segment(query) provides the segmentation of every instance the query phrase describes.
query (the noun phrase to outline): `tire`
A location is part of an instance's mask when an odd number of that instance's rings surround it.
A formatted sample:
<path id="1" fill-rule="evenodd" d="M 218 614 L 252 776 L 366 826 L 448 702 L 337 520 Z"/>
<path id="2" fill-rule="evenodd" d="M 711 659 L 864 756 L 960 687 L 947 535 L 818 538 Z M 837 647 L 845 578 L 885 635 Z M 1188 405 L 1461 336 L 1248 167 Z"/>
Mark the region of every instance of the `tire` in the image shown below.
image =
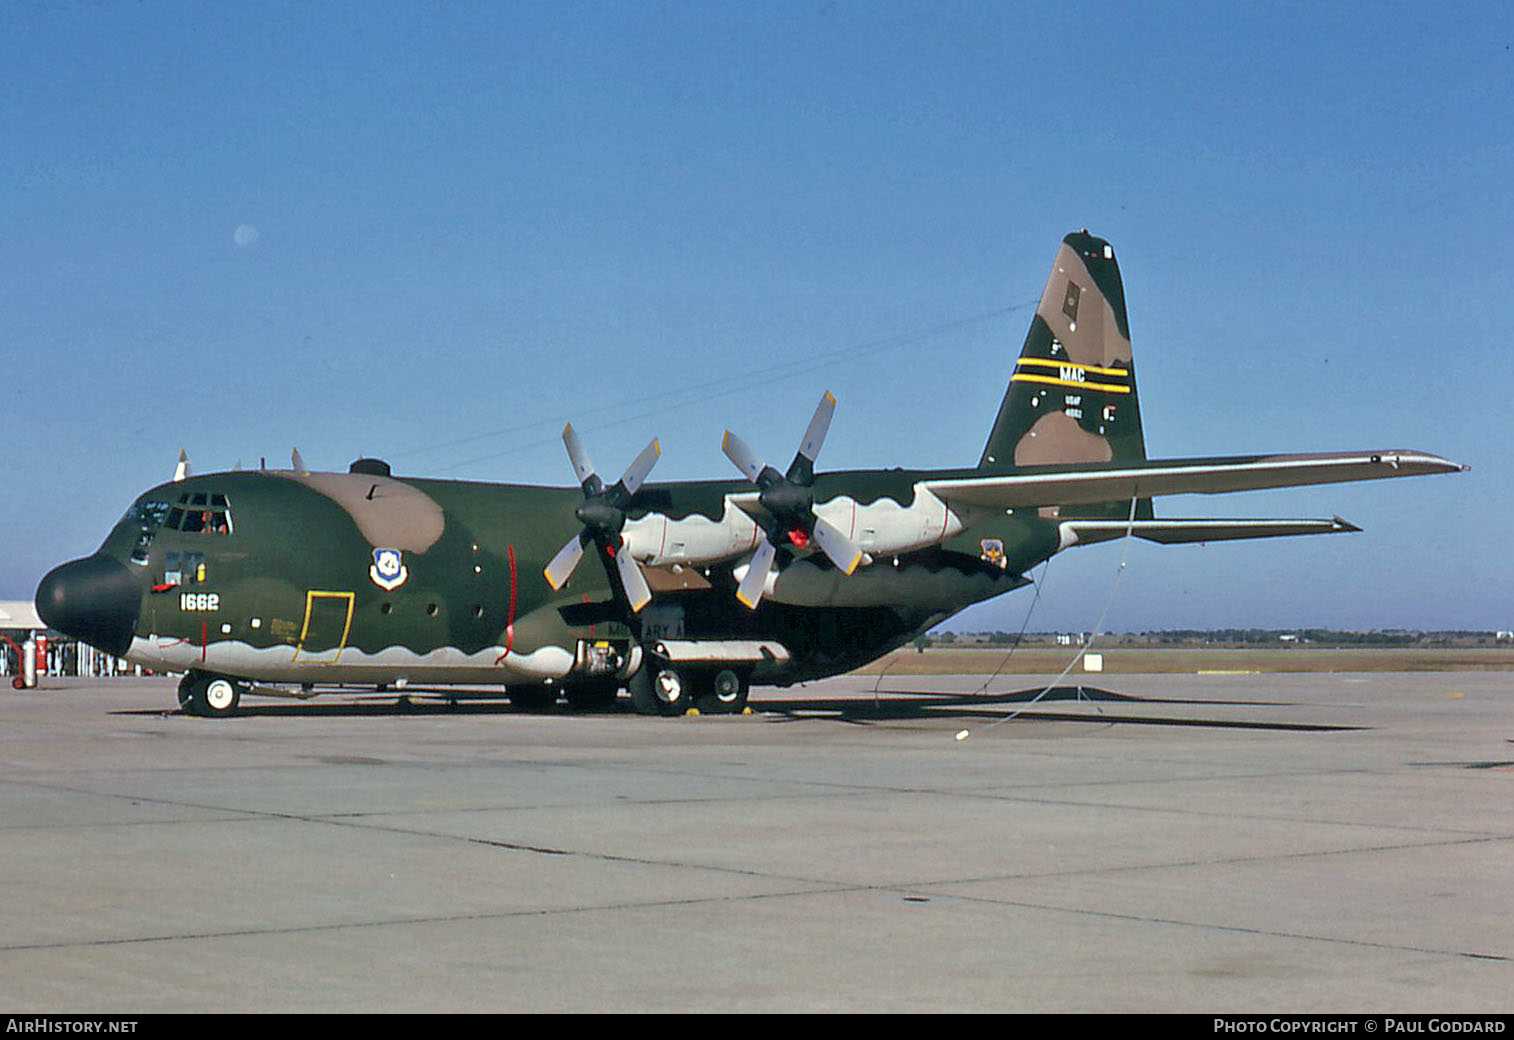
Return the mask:
<path id="1" fill-rule="evenodd" d="M 235 714 L 239 706 L 244 687 L 230 678 L 192 671 L 185 675 L 179 686 L 179 698 L 182 707 L 187 713 L 203 717 L 223 717 Z"/>
<path id="2" fill-rule="evenodd" d="M 630 691 L 634 708 L 639 714 L 671 716 L 684 714 L 688 709 L 692 700 L 690 684 L 686 675 L 680 670 L 668 664 L 649 660 L 631 680 Z"/>
<path id="3" fill-rule="evenodd" d="M 189 712 L 193 697 L 193 688 L 195 680 L 199 673 L 189 672 L 182 677 L 177 689 L 177 698 L 180 709 Z"/>
<path id="4" fill-rule="evenodd" d="M 739 714 L 746 708 L 749 691 L 749 681 L 747 676 L 733 669 L 726 668 L 718 671 L 704 680 L 695 703 L 701 714 Z"/>

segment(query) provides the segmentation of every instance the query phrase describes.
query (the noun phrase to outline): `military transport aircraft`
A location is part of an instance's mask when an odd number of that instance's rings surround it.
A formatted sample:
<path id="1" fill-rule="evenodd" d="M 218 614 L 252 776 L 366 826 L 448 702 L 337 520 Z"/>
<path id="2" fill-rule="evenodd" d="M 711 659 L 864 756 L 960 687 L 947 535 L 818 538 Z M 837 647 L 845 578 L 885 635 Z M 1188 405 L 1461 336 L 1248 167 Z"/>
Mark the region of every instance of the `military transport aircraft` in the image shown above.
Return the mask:
<path id="1" fill-rule="evenodd" d="M 1463 467 L 1425 452 L 1405 450 L 1149 460 L 1145 452 L 1122 282 L 1110 243 L 1082 231 L 1064 238 L 981 457 L 975 467 L 941 471 L 886 470 L 819 472 L 814 468 L 836 404 L 826 393 L 788 469 L 779 471 L 730 431 L 722 446 L 743 479 L 659 484 L 646 482 L 660 452 L 655 440 L 607 487 L 571 425 L 562 434 L 579 488 L 551 488 L 395 477 L 380 459 L 358 459 L 346 473 L 309 472 L 296 453 L 292 469 L 190 475 L 183 459 L 174 480 L 142 494 L 93 555 L 54 568 L 39 585 L 36 607 L 49 626 L 145 667 L 183 673 L 178 699 L 187 711 L 205 716 L 232 714 L 244 694 L 320 687 L 501 686 L 518 707 L 607 707 L 625 687 L 636 710 L 648 714 L 741 711 L 751 684 L 784 684 L 840 673 L 873 661 L 969 605 L 1028 584 L 1027 571 L 1065 548 L 1131 535 L 1167 544 L 1358 530 L 1340 519 L 1156 519 L 1151 500 L 1158 495 L 1229 492 L 1457 471 Z"/>

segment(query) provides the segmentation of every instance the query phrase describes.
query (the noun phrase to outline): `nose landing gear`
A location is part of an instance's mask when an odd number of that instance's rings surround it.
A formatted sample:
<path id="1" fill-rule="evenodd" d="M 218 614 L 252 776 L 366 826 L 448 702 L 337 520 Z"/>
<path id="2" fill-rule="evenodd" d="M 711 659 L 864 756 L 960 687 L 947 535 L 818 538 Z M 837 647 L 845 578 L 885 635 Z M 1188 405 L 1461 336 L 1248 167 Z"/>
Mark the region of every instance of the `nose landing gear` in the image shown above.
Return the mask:
<path id="1" fill-rule="evenodd" d="M 178 687 L 178 698 L 180 706 L 186 713 L 204 717 L 221 717 L 235 714 L 239 706 L 241 696 L 246 688 L 244 684 L 222 676 L 191 670 L 184 675 Z"/>

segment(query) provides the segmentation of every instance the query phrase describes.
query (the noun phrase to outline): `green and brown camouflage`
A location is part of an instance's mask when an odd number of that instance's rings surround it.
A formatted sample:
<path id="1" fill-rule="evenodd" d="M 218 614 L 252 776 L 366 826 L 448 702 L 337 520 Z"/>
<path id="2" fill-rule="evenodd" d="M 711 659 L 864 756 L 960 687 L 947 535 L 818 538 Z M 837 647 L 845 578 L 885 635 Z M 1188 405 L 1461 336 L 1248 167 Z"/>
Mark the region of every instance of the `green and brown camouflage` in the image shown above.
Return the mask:
<path id="1" fill-rule="evenodd" d="M 731 433 L 725 448 L 746 479 L 644 484 L 658 450 L 654 441 L 615 487 L 606 489 L 570 427 L 565 438 L 581 487 L 558 488 L 395 477 L 379 460 L 358 460 L 347 473 L 269 470 L 189 476 L 183 464 L 174 480 L 143 493 L 93 556 L 57 567 L 38 587 L 37 609 L 52 627 L 143 666 L 185 674 L 180 701 L 203 715 L 229 712 L 253 685 L 423 687 L 504 689 L 521 706 L 541 707 L 561 692 L 579 706 L 606 706 L 623 686 L 640 712 L 740 711 L 751 684 L 784 684 L 836 674 L 867 664 L 968 606 L 1029 583 L 1026 572 L 1064 548 L 1130 534 L 1163 543 L 1354 531 L 1341 520 L 1155 520 L 1149 502 L 1154 495 L 1222 492 L 1455 471 L 1459 466 L 1419 451 L 1386 451 L 1172 460 L 1146 459 L 1122 283 L 1109 243 L 1080 231 L 1064 239 L 979 464 L 954 470 L 813 471 L 835 401 L 826 394 L 786 476 L 763 464 Z"/>
<path id="2" fill-rule="evenodd" d="M 1136 461 L 1146 459 L 1123 284 L 1111 245 L 1105 241 L 1082 231 L 1067 235 L 1058 251 L 979 465 L 987 473 L 1032 466 Z M 1131 505 L 1119 502 L 1076 506 L 1068 516 L 1127 517 Z M 1137 518 L 1150 519 L 1152 510 L 1149 499 L 1138 503 Z M 1045 508 L 1049 516 L 1059 515 L 1055 506 Z"/>

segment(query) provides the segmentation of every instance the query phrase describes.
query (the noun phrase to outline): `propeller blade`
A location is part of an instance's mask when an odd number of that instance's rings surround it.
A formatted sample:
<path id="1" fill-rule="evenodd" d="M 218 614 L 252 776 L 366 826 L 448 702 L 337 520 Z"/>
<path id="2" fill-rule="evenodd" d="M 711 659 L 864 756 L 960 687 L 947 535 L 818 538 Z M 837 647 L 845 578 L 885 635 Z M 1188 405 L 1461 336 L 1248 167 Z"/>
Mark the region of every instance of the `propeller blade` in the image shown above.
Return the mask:
<path id="1" fill-rule="evenodd" d="M 570 424 L 565 425 L 562 436 L 578 481 L 582 485 L 595 475 L 595 468 L 581 440 Z"/>
<path id="2" fill-rule="evenodd" d="M 292 448 L 291 457 L 291 461 L 292 467 L 296 472 L 303 473 L 309 472 L 306 468 L 302 457 L 297 448 Z"/>
<path id="3" fill-rule="evenodd" d="M 191 467 L 185 450 L 181 449 L 180 456 L 173 475 L 173 481 L 177 482 L 181 481 L 191 474 Z"/>
<path id="4" fill-rule="evenodd" d="M 760 475 L 766 467 L 762 459 L 740 438 L 728 429 L 725 432 L 721 448 L 726 455 L 748 478 L 752 483 L 757 484 Z"/>
<path id="5" fill-rule="evenodd" d="M 650 602 L 652 594 L 645 578 L 627 546 L 623 545 L 615 555 L 615 563 L 632 612 L 638 612 Z"/>
<path id="6" fill-rule="evenodd" d="M 584 553 L 584 546 L 582 536 L 576 533 L 559 551 L 544 569 L 545 578 L 554 590 L 560 589 L 572 575 Z"/>
<path id="7" fill-rule="evenodd" d="M 813 536 L 823 552 L 837 567 L 845 575 L 850 576 L 862 562 L 863 553 L 850 539 L 832 524 L 817 516 L 813 526 Z"/>
<path id="8" fill-rule="evenodd" d="M 823 396 L 812 418 L 799 448 L 798 454 L 808 459 L 812 464 L 816 461 L 829 429 L 836 407 L 836 399 L 828 390 Z"/>
<path id="9" fill-rule="evenodd" d="M 770 570 L 776 554 L 776 548 L 765 536 L 759 545 L 737 590 L 736 594 L 741 603 L 750 609 L 756 609 L 761 599 Z"/>
<path id="10" fill-rule="evenodd" d="M 634 495 L 644 482 L 648 474 L 660 457 L 660 443 L 655 437 L 638 457 L 629 466 L 619 482 L 627 497 Z"/>
<path id="11" fill-rule="evenodd" d="M 836 399 L 827 391 L 823 396 L 807 428 L 799 449 L 786 473 L 786 480 L 791 484 L 807 488 L 813 484 L 815 463 L 828 431 L 836 406 Z"/>

